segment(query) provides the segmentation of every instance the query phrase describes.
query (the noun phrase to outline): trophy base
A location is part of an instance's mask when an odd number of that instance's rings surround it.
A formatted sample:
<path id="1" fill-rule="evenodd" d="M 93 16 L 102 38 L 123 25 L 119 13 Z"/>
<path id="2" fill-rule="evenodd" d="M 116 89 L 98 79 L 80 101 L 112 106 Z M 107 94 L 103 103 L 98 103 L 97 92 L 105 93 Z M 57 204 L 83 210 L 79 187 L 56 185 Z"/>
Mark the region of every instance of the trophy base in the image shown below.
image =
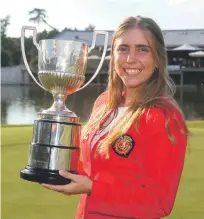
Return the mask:
<path id="1" fill-rule="evenodd" d="M 47 170 L 35 168 L 33 168 L 29 166 L 28 165 L 25 169 L 20 171 L 20 176 L 22 179 L 34 182 L 50 184 L 55 185 L 63 185 L 68 184 L 72 181 L 71 180 L 63 177 L 59 175 L 58 171 L 54 170 Z M 74 171 L 68 171 L 75 174 L 77 173 Z"/>

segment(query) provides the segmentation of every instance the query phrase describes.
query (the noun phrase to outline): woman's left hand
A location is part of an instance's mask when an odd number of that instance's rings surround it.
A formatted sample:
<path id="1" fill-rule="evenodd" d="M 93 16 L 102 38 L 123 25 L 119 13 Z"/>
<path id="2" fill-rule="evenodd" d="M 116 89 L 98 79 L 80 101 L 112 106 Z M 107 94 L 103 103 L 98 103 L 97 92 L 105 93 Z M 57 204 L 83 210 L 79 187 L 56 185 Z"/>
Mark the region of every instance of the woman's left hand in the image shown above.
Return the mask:
<path id="1" fill-rule="evenodd" d="M 70 195 L 86 193 L 89 195 L 90 195 L 92 187 L 92 180 L 88 177 L 83 175 L 73 174 L 64 170 L 60 170 L 59 173 L 62 176 L 71 180 L 72 180 L 71 183 L 64 185 L 59 185 L 41 184 L 44 187 L 54 191 L 60 192 L 66 195 Z"/>

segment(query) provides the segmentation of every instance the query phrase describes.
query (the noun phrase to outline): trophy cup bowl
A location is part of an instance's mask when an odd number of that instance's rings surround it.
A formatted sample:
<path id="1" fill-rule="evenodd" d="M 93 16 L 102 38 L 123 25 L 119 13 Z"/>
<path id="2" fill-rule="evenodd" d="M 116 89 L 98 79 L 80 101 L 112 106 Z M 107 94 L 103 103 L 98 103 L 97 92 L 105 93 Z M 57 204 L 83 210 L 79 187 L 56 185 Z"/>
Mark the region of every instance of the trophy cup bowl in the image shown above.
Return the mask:
<path id="1" fill-rule="evenodd" d="M 93 39 L 91 47 L 82 42 L 63 40 L 50 39 L 46 40 L 41 40 L 38 45 L 36 41 L 36 34 L 37 32 L 35 27 L 23 26 L 21 34 L 21 44 L 23 59 L 28 72 L 36 83 L 42 88 L 49 92 L 53 95 L 54 102 L 50 108 L 38 113 L 33 128 L 33 136 L 29 148 L 29 152 L 28 163 L 25 169 L 20 171 L 20 177 L 25 180 L 42 183 L 55 184 L 61 185 L 70 183 L 70 180 L 59 175 L 59 170 L 63 169 L 73 173 L 77 173 L 77 167 L 79 158 L 80 140 L 81 127 L 80 118 L 66 107 L 65 102 L 67 96 L 86 87 L 98 74 L 104 60 L 106 52 L 108 36 L 107 32 L 102 31 L 94 32 Z M 81 87 L 85 80 L 85 74 L 88 54 L 95 46 L 96 38 L 97 34 L 105 34 L 105 42 L 101 60 L 96 71 L 88 82 L 82 87 Z M 33 30 L 33 42 L 38 50 L 38 78 L 40 82 L 33 76 L 26 59 L 24 44 L 24 36 L 26 28 L 27 29 Z"/>

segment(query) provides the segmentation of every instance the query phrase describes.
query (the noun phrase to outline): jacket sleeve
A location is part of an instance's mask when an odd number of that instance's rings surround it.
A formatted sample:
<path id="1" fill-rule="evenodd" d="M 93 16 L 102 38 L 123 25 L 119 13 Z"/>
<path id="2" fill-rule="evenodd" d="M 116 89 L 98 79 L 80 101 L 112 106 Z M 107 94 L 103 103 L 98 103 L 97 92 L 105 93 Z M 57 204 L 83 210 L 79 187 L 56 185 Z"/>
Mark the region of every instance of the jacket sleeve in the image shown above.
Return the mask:
<path id="1" fill-rule="evenodd" d="M 83 162 L 80 160 L 78 160 L 77 173 L 81 175 L 87 175 L 84 170 L 83 167 Z"/>
<path id="2" fill-rule="evenodd" d="M 123 180 L 118 171 L 109 171 L 109 178 L 110 180 L 105 182 L 104 177 L 99 173 L 96 180 L 94 178 L 91 195 L 91 198 L 96 203 L 89 206 L 89 211 L 100 211 L 107 212 L 108 215 L 114 215 L 126 218 L 133 218 L 150 219 L 163 217 L 169 215 L 173 207 L 183 167 L 185 155 L 187 139 L 186 135 L 180 133 L 171 116 L 169 121 L 172 132 L 175 135 L 177 142 L 175 146 L 169 139 L 166 132 L 164 115 L 162 111 L 158 110 L 153 110 L 150 114 L 150 119 L 145 125 L 146 128 L 143 130 L 145 144 L 144 145 L 144 155 L 141 162 L 143 174 L 143 178 L 139 178 L 136 173 L 134 174 L 134 169 L 131 170 L 133 176 L 128 184 L 127 180 Z M 103 205 L 96 205 L 97 201 L 102 199 L 104 200 Z M 182 126 L 182 120 L 180 116 L 177 117 L 181 126 Z M 128 171 L 122 169 L 119 171 Z M 94 209 L 90 209 L 93 205 Z"/>

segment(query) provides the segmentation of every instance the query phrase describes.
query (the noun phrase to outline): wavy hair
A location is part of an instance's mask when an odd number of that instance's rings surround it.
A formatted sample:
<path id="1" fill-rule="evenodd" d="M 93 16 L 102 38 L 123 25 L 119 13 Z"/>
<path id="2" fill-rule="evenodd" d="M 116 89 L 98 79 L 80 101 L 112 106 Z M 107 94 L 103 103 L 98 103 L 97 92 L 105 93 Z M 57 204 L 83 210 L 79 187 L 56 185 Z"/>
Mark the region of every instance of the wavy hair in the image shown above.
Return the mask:
<path id="1" fill-rule="evenodd" d="M 113 53 L 115 48 L 115 40 L 122 35 L 125 31 L 137 28 L 149 34 L 149 32 L 153 42 L 152 51 L 156 66 L 152 75 L 147 82 L 141 101 L 139 103 L 135 93 L 133 101 L 124 115 L 110 133 L 99 143 L 97 151 L 99 153 L 104 153 L 108 159 L 109 155 L 109 147 L 117 138 L 126 133 L 126 132 L 134 122 L 137 128 L 139 118 L 145 111 L 145 110 L 155 106 L 159 108 L 164 112 L 166 129 L 169 137 L 172 142 L 176 141 L 171 131 L 167 110 L 167 105 L 176 107 L 179 112 L 183 115 L 179 107 L 173 97 L 175 92 L 175 84 L 169 76 L 167 69 L 167 57 L 165 45 L 162 32 L 158 25 L 150 18 L 138 16 L 134 17 L 131 16 L 124 20 L 119 26 L 115 32 L 112 39 L 111 59 L 110 62 L 108 86 L 108 99 L 107 104 L 105 104 L 93 112 L 89 120 L 82 130 L 82 138 L 95 129 L 99 129 L 99 123 L 110 110 L 115 110 L 116 111 L 123 99 L 122 93 L 124 88 L 123 82 L 115 71 L 114 68 L 114 57 Z M 184 128 L 181 130 L 184 135 L 189 133 L 184 120 Z M 166 96 L 165 101 L 160 96 Z M 177 122 L 175 116 L 174 114 L 175 122 Z"/>

